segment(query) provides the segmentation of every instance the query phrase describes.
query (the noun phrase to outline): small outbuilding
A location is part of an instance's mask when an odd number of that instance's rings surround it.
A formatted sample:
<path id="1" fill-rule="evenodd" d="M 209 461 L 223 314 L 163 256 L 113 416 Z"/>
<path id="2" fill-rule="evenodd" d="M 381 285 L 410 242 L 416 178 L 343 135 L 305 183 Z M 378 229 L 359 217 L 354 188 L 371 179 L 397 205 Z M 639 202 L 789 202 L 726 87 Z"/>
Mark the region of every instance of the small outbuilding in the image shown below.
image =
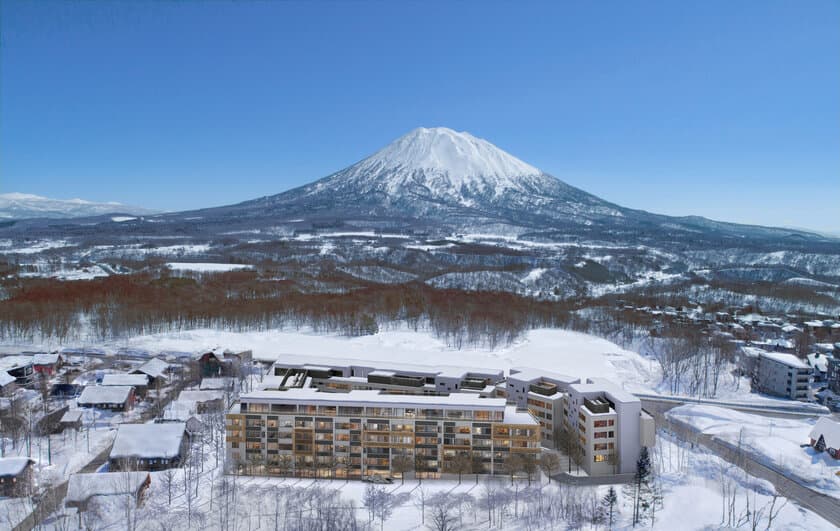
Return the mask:
<path id="1" fill-rule="evenodd" d="M 159 358 L 153 358 L 131 372 L 133 374 L 143 374 L 149 377 L 149 381 L 148 385 L 153 387 L 159 385 L 163 385 L 168 378 L 169 370 L 169 363 Z"/>

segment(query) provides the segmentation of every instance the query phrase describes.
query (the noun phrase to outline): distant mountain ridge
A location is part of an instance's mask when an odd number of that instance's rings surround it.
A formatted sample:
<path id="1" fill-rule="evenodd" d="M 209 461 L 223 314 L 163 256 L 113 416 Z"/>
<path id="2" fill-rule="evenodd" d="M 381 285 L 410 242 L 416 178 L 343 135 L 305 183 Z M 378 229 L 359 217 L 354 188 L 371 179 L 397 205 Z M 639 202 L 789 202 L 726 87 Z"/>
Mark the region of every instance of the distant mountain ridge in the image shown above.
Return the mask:
<path id="1" fill-rule="evenodd" d="M 159 211 L 113 202 L 98 203 L 81 199 L 53 199 L 31 194 L 17 193 L 0 194 L 0 219 L 19 219 L 42 218 L 61 219 L 112 214 L 146 215 L 159 213 Z"/>

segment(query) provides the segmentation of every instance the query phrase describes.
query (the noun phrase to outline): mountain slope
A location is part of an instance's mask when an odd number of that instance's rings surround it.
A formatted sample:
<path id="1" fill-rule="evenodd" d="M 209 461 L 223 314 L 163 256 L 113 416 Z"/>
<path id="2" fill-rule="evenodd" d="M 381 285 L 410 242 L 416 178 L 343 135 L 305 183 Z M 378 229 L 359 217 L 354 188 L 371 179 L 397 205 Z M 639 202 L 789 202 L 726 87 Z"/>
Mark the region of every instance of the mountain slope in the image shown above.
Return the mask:
<path id="1" fill-rule="evenodd" d="M 0 218 L 13 219 L 44 218 L 61 219 L 94 216 L 115 213 L 137 215 L 144 215 L 157 213 L 157 211 L 138 207 L 130 206 L 115 202 L 99 203 L 78 199 L 61 200 L 48 198 L 31 194 L 15 193 L 0 194 Z"/>

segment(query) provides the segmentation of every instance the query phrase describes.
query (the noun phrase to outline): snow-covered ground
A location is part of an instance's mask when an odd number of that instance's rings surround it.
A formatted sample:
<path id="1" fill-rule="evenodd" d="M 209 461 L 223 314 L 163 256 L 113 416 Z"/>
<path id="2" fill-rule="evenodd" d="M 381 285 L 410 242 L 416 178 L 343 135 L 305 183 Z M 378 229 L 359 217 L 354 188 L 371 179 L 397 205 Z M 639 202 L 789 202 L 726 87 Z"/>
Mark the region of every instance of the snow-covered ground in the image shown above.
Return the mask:
<path id="1" fill-rule="evenodd" d="M 223 272 L 239 270 L 252 269 L 254 266 L 242 264 L 216 263 L 184 262 L 170 262 L 166 264 L 168 268 L 178 271 L 212 272 Z"/>
<path id="2" fill-rule="evenodd" d="M 180 469 L 173 474 L 153 471 L 151 485 L 140 508 L 127 510 L 125 502 L 118 496 L 100 498 L 93 515 L 83 516 L 83 521 L 98 518 L 96 529 L 123 529 L 127 527 L 126 517 L 137 523 L 137 529 L 226 529 L 295 528 L 299 519 L 316 519 L 316 511 L 326 511 L 326 507 L 339 508 L 346 514 L 354 514 L 362 529 L 415 530 L 430 527 L 440 500 L 450 504 L 451 529 L 477 530 L 482 529 L 565 529 L 571 526 L 561 513 L 563 504 L 580 504 L 584 519 L 571 527 L 583 529 L 603 529 L 584 520 L 594 508 L 586 503 L 601 501 L 609 487 L 570 487 L 536 477 L 530 485 L 523 477 L 512 484 L 508 478 L 498 477 L 491 481 L 466 475 L 461 483 L 455 480 L 399 481 L 380 487 L 391 509 L 383 520 L 376 516 L 371 519 L 365 503 L 367 484 L 357 481 L 239 476 L 223 476 L 221 464 L 216 462 L 212 445 L 205 438 L 204 465 L 187 471 Z M 635 529 L 694 530 L 716 529 L 729 526 L 728 515 L 722 510 L 730 502 L 734 518 L 742 518 L 748 509 L 763 511 L 756 528 L 765 529 L 774 491 L 772 485 L 752 477 L 716 457 L 661 436 L 651 456 L 662 498 L 653 518 L 649 517 Z M 818 531 L 834 528 L 816 515 L 780 497 L 775 503 L 772 529 L 784 529 Z M 631 499 L 621 485 L 615 485 L 618 496 L 613 530 L 633 530 Z M 59 530 L 79 521 L 74 509 L 61 509 L 51 517 L 45 528 Z"/>
<path id="3" fill-rule="evenodd" d="M 719 407 L 703 405 L 684 405 L 669 411 L 667 415 L 671 418 L 682 421 L 735 446 L 740 443 L 750 454 L 788 475 L 795 477 L 811 487 L 832 496 L 840 498 L 840 460 L 833 459 L 825 452 L 819 453 L 809 446 L 801 447 L 809 442 L 808 436 L 816 420 L 811 419 L 792 419 L 772 418 L 739 412 Z"/>
<path id="4" fill-rule="evenodd" d="M 454 348 L 427 332 L 409 330 L 402 327 L 362 337 L 317 334 L 305 331 L 274 330 L 242 333 L 207 329 L 195 330 L 178 333 L 149 335 L 133 338 L 118 345 L 151 351 L 179 351 L 190 352 L 216 347 L 253 351 L 255 359 L 274 361 L 286 353 L 327 357 L 388 362 L 392 361 L 433 366 L 437 365 L 481 367 L 507 370 L 515 366 L 536 367 L 581 378 L 596 376 L 612 379 L 631 391 L 650 392 L 659 382 L 659 368 L 653 361 L 598 337 L 559 329 L 534 329 L 512 345 L 495 349 L 480 347 Z"/>

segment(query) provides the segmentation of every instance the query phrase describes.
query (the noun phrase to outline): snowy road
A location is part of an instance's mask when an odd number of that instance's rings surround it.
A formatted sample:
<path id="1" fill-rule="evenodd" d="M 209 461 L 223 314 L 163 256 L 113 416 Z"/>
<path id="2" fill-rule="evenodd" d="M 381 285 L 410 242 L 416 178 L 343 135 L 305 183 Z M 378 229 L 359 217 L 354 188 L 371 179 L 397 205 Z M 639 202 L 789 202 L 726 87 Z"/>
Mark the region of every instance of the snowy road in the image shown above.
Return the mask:
<path id="1" fill-rule="evenodd" d="M 725 460 L 741 468 L 749 474 L 771 482 L 781 496 L 786 497 L 817 514 L 840 529 L 840 504 L 837 499 L 818 492 L 793 480 L 785 474 L 753 458 L 748 454 L 712 436 L 701 432 L 689 424 L 673 419 L 666 419 L 663 413 L 675 404 L 658 402 L 643 399 L 642 403 L 645 410 L 655 417 L 658 426 L 666 426 L 679 437 L 686 441 L 701 445 Z"/>

